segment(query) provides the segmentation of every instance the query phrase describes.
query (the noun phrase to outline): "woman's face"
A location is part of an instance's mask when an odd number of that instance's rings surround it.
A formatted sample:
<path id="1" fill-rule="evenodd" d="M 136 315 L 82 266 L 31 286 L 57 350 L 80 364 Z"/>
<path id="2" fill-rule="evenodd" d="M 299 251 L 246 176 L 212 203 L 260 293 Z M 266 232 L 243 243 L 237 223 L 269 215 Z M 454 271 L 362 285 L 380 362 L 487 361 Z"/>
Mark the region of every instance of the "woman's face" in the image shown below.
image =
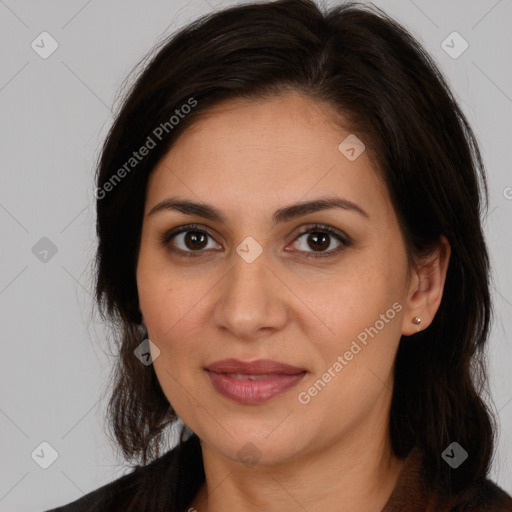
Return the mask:
<path id="1" fill-rule="evenodd" d="M 386 432 L 392 388 L 392 366 L 400 337 L 410 323 L 406 306 L 411 293 L 404 242 L 386 187 L 373 170 L 367 153 L 351 139 L 339 146 L 350 135 L 330 122 L 328 106 L 292 92 L 264 101 L 237 100 L 225 102 L 186 130 L 151 174 L 148 185 L 137 274 L 140 305 L 150 339 L 160 351 L 153 364 L 163 391 L 178 415 L 211 449 L 232 460 L 275 464 L 326 450 L 342 440 L 372 438 L 376 432 Z M 295 367 L 286 369 L 270 365 L 210 367 L 213 363 L 228 359 L 246 362 L 269 360 Z M 350 202 L 345 207 L 301 210 L 290 206 L 325 199 Z M 222 216 L 223 221 L 201 213 L 201 208 L 173 208 L 171 202 L 201 203 Z M 174 236 L 166 236 L 170 231 L 192 223 L 198 225 Z"/>

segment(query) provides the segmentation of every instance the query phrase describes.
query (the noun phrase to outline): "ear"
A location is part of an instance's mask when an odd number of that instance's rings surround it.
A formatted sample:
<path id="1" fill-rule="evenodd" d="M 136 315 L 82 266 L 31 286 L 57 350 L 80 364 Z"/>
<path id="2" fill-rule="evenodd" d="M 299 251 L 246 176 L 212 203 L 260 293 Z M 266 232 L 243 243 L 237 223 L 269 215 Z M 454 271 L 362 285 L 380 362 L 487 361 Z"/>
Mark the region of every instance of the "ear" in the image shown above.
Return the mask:
<path id="1" fill-rule="evenodd" d="M 439 243 L 434 252 L 427 257 L 413 272 L 409 287 L 403 320 L 402 329 L 402 334 L 408 336 L 420 331 L 429 326 L 433 319 L 438 309 L 442 298 L 451 251 L 450 245 L 447 239 L 441 234 Z M 421 318 L 421 323 L 417 325 L 412 321 L 416 317 Z"/>

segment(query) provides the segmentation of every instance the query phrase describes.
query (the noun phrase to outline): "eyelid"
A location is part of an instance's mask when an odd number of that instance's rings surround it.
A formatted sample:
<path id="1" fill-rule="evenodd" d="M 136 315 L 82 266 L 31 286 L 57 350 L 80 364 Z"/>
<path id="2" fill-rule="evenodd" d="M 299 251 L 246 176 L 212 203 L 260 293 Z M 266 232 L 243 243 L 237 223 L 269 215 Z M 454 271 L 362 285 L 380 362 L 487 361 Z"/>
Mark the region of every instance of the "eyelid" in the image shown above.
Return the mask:
<path id="1" fill-rule="evenodd" d="M 353 244 L 353 239 L 343 232 L 335 228 L 325 224 L 315 223 L 311 223 L 301 227 L 301 229 L 292 242 L 295 242 L 301 235 L 317 232 L 322 232 L 326 233 L 330 236 L 335 237 L 341 244 L 338 248 L 327 251 L 320 252 L 310 251 L 286 251 L 290 252 L 302 254 L 306 257 L 320 258 L 325 257 L 334 256 L 342 250 Z M 215 239 L 208 227 L 195 223 L 182 225 L 165 232 L 161 238 L 161 242 L 163 246 L 167 247 L 172 238 L 184 232 L 193 231 L 203 232 L 215 241 Z M 194 251 L 186 251 L 175 248 L 170 250 L 175 253 L 179 253 L 185 256 L 200 256 L 208 252 L 204 250 Z"/>
<path id="2" fill-rule="evenodd" d="M 213 237 L 209 231 L 207 227 L 197 224 L 193 223 L 179 226 L 171 229 L 165 232 L 162 237 L 162 243 L 167 243 L 173 236 L 189 231 L 202 231 Z"/>
<path id="3" fill-rule="evenodd" d="M 294 242 L 303 235 L 317 232 L 326 233 L 330 236 L 336 238 L 340 244 L 337 248 L 326 251 L 291 251 L 291 252 L 300 254 L 307 258 L 312 258 L 316 259 L 334 257 L 353 244 L 352 238 L 336 228 L 325 224 L 317 223 L 304 226 L 299 233 L 298 233 L 293 241 Z"/>
<path id="4" fill-rule="evenodd" d="M 298 237 L 304 234 L 317 231 L 321 232 L 325 232 L 340 239 L 348 245 L 353 243 L 353 239 L 342 231 L 329 225 L 320 223 L 312 223 L 304 226 L 299 232 L 296 237 Z"/>

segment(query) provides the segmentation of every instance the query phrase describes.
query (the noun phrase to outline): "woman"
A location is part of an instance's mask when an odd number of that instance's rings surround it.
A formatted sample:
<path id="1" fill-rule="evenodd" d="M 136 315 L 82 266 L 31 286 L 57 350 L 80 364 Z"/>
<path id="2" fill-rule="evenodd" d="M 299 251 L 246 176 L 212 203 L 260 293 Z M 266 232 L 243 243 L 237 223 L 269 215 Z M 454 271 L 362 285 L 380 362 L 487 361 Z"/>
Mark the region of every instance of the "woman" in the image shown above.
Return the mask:
<path id="1" fill-rule="evenodd" d="M 294 510 L 387 511 L 512 510 L 512 498 L 487 478 L 495 434 L 493 418 L 478 393 L 485 380 L 484 349 L 490 327 L 489 262 L 480 219 L 486 184 L 482 161 L 474 135 L 439 71 L 425 52 L 405 30 L 379 10 L 347 3 L 324 14 L 309 0 L 280 0 L 230 8 L 194 22 L 162 45 L 127 96 L 103 147 L 97 176 L 97 301 L 119 330 L 120 355 L 110 407 L 112 432 L 126 459 L 141 462 L 133 472 L 55 511 L 149 511 Z M 169 429 L 179 418 L 184 424 L 179 445 L 161 455 Z"/>

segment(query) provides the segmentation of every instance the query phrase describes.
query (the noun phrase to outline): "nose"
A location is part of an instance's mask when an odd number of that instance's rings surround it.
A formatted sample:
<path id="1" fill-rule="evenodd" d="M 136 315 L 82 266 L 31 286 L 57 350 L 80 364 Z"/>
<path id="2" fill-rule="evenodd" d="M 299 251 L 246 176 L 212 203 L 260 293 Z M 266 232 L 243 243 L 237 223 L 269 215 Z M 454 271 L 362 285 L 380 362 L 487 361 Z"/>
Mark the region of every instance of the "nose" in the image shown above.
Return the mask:
<path id="1" fill-rule="evenodd" d="M 257 259 L 249 263 L 235 252 L 232 257 L 232 264 L 226 276 L 219 284 L 219 297 L 214 306 L 213 319 L 218 328 L 229 331 L 234 339 L 247 341 L 255 340 L 261 337 L 264 331 L 267 335 L 280 330 L 285 326 L 289 315 L 291 293 L 279 278 L 278 273 L 272 268 L 264 252 Z"/>

